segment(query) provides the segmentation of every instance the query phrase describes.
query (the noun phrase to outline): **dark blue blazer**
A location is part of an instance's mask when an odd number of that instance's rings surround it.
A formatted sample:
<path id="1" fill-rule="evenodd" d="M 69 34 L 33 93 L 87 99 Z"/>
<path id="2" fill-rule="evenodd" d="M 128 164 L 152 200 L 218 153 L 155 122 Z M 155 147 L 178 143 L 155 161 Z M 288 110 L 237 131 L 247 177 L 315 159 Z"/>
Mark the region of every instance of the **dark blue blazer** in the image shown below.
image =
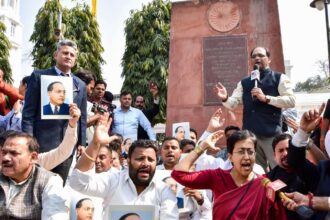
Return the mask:
<path id="1" fill-rule="evenodd" d="M 289 165 L 292 167 L 297 174 L 306 184 L 308 191 L 313 192 L 315 196 L 326 197 L 330 197 L 330 160 L 324 160 L 319 162 L 315 165 L 306 159 L 306 147 L 294 147 L 291 141 L 289 142 L 288 161 Z M 316 220 L 322 220 L 326 218 L 327 212 L 323 211 L 319 211 L 315 210 L 315 213 L 311 219 Z"/>
<path id="2" fill-rule="evenodd" d="M 54 67 L 46 70 L 37 70 L 32 73 L 30 78 L 25 96 L 25 104 L 23 109 L 22 122 L 22 130 L 36 137 L 40 146 L 40 152 L 46 152 L 57 147 L 61 142 L 64 136 L 68 124 L 68 120 L 63 119 L 55 120 L 41 120 L 41 96 L 40 91 L 41 85 L 40 81 L 41 79 L 41 75 L 45 75 L 58 76 Z M 87 122 L 86 105 L 87 105 L 86 96 L 87 96 L 85 83 L 77 77 L 73 75 L 73 102 L 77 104 L 81 111 L 81 117 L 78 124 L 78 145 L 86 146 L 86 126 Z"/>
<path id="3" fill-rule="evenodd" d="M 68 115 L 69 113 L 69 105 L 65 103 L 63 103 L 63 104 L 59 106 L 59 110 L 58 114 L 55 115 Z M 52 115 L 54 114 L 51 107 L 50 103 L 48 104 L 43 106 L 43 114 L 46 115 Z"/>

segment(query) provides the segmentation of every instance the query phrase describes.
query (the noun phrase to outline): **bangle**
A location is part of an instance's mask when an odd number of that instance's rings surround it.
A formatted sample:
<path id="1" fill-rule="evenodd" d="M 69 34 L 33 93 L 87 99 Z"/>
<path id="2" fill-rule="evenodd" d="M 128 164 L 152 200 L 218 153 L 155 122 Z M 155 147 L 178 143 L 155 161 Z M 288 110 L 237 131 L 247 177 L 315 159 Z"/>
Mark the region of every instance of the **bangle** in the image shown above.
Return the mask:
<path id="1" fill-rule="evenodd" d="M 312 200 L 314 196 L 313 193 L 310 192 L 307 194 L 308 198 L 308 205 L 311 209 L 313 206 L 313 201 Z"/>
<path id="2" fill-rule="evenodd" d="M 95 159 L 86 153 L 86 152 L 85 150 L 84 154 L 86 157 L 88 159 L 93 162 L 95 162 Z"/>
<path id="3" fill-rule="evenodd" d="M 194 150 L 195 153 L 199 156 L 204 153 L 204 150 L 199 146 L 197 146 Z"/>
<path id="4" fill-rule="evenodd" d="M 197 200 L 195 201 L 199 204 L 197 205 L 201 205 L 199 206 L 203 205 L 204 201 L 204 197 L 202 193 L 200 193 L 201 197 L 201 199 L 197 201 Z"/>
<path id="5" fill-rule="evenodd" d="M 228 93 L 226 97 L 224 100 L 220 100 L 223 102 L 226 102 L 228 99 Z"/>

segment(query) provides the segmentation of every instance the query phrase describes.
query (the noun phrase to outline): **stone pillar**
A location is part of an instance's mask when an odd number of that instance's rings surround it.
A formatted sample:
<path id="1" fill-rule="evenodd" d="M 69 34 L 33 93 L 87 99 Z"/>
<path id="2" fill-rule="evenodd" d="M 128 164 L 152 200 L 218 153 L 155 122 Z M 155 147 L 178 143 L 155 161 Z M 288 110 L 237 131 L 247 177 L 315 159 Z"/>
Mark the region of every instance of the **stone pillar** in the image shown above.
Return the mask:
<path id="1" fill-rule="evenodd" d="M 252 49 L 257 46 L 263 46 L 269 48 L 271 55 L 271 68 L 277 71 L 284 72 L 284 64 L 277 0 L 204 0 L 195 5 L 192 1 L 176 2 L 172 3 L 170 47 L 170 58 L 167 103 L 167 114 L 166 135 L 172 135 L 172 123 L 190 121 L 190 127 L 196 128 L 200 136 L 205 129 L 212 114 L 222 105 L 212 90 L 216 82 L 220 81 L 226 86 L 230 96 L 238 82 L 252 70 L 249 54 Z M 226 125 L 242 125 L 242 105 L 231 113 L 223 107 Z"/>

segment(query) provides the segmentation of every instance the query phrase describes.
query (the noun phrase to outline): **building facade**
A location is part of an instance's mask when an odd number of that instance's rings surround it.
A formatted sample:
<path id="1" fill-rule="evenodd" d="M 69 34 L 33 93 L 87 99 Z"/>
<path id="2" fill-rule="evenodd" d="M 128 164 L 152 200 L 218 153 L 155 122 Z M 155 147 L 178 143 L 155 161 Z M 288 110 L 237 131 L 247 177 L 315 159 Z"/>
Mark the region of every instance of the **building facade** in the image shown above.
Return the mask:
<path id="1" fill-rule="evenodd" d="M 0 19 L 6 27 L 6 33 L 5 33 L 9 40 L 11 44 L 10 54 L 9 61 L 11 66 L 12 72 L 12 77 L 14 81 L 14 86 L 18 86 L 21 79 L 23 77 L 21 67 L 22 51 L 21 46 L 22 48 L 22 25 L 20 21 L 19 11 L 20 7 L 20 0 L 0 0 Z"/>

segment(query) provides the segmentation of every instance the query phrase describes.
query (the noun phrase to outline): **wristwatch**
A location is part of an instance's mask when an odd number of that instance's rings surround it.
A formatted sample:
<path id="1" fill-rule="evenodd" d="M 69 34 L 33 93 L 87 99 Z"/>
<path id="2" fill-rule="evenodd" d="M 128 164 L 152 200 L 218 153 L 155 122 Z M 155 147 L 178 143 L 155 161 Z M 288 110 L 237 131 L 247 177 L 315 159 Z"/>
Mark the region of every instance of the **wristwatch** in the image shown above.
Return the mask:
<path id="1" fill-rule="evenodd" d="M 266 103 L 268 104 L 270 101 L 270 97 L 266 95 L 265 98 L 266 96 Z"/>

